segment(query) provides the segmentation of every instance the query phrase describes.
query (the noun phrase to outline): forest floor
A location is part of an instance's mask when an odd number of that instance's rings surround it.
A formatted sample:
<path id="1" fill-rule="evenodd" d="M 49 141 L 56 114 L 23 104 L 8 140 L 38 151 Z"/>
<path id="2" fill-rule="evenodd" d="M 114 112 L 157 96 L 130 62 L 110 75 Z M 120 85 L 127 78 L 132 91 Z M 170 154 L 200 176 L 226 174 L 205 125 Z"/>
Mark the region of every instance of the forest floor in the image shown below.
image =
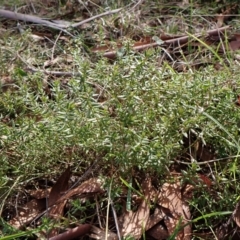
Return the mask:
<path id="1" fill-rule="evenodd" d="M 101 1 L 21 0 L 7 1 L 3 0 L 0 4 L 0 161 L 0 239 L 145 239 L 149 240 L 178 239 L 240 239 L 240 185 L 240 143 L 239 139 L 240 127 L 240 23 L 238 2 L 212 1 L 207 5 L 202 1 L 159 1 L 143 0 Z"/>

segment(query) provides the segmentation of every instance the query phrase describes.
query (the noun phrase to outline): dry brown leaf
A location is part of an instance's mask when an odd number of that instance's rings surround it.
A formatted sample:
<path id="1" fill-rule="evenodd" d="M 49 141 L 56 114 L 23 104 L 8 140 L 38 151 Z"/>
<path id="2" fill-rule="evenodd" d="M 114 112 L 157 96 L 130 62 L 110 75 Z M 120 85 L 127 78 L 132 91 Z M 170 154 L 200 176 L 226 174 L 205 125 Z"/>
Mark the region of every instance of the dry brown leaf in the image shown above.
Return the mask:
<path id="1" fill-rule="evenodd" d="M 34 34 L 30 34 L 30 37 L 33 42 L 37 42 L 45 40 L 45 38 Z"/>
<path id="2" fill-rule="evenodd" d="M 36 199 L 39 199 L 48 198 L 52 188 L 47 188 L 49 189 L 42 189 L 32 190 L 28 190 L 27 193 L 32 197 Z"/>
<path id="3" fill-rule="evenodd" d="M 169 236 L 169 234 L 166 228 L 165 228 L 160 224 L 156 224 L 154 227 L 147 231 L 147 234 L 154 238 L 154 239 L 159 240 L 163 240 L 168 238 Z"/>
<path id="4" fill-rule="evenodd" d="M 212 181 L 206 176 L 203 174 L 198 174 L 199 180 L 204 184 L 210 189 L 212 185 Z"/>
<path id="5" fill-rule="evenodd" d="M 121 234 L 123 237 L 130 236 L 134 237 L 134 239 L 140 239 L 141 236 L 144 230 L 145 231 L 146 230 L 146 226 L 149 218 L 150 210 L 150 206 L 149 204 L 151 191 L 152 187 L 150 178 L 146 178 L 142 184 L 142 189 L 144 196 L 144 197 L 136 212 L 131 211 L 127 212 L 123 215 L 123 219 L 121 223 L 120 230 L 121 228 Z"/>
<path id="6" fill-rule="evenodd" d="M 66 63 L 71 64 L 69 63 L 73 63 L 73 56 L 69 54 L 67 54 L 66 56 L 65 54 L 64 61 L 66 61 Z"/>
<path id="7" fill-rule="evenodd" d="M 235 51 L 239 50 L 240 48 L 240 41 L 231 41 L 230 40 L 229 45 L 230 50 Z"/>
<path id="8" fill-rule="evenodd" d="M 75 188 L 74 188 L 69 191 L 64 195 L 60 198 L 58 202 L 65 200 L 67 200 L 72 197 L 77 195 L 81 196 L 79 195 L 90 193 L 103 193 L 104 191 L 102 187 L 102 182 L 100 179 L 96 178 L 92 178 L 84 182 L 79 186 Z"/>
<path id="9" fill-rule="evenodd" d="M 224 66 L 220 63 L 218 62 L 214 64 L 214 68 L 215 70 L 220 71 L 221 69 L 221 72 L 224 68 Z"/>
<path id="10" fill-rule="evenodd" d="M 106 231 L 94 226 L 92 226 L 90 232 L 91 232 L 89 236 L 91 237 L 89 238 L 98 239 L 96 240 L 100 239 L 99 240 L 105 239 L 105 235 Z M 114 233 L 110 231 L 108 231 L 108 234 L 107 239 L 110 240 L 118 240 L 118 238 L 117 234 Z"/>
<path id="11" fill-rule="evenodd" d="M 239 33 L 235 33 L 233 37 L 236 41 L 240 41 L 240 34 Z"/>
<path id="12" fill-rule="evenodd" d="M 63 215 L 63 211 L 66 203 L 68 201 L 66 200 L 63 201 L 51 207 L 50 212 L 49 210 L 48 215 L 52 217 L 53 218 L 57 219 L 61 217 Z"/>
<path id="13" fill-rule="evenodd" d="M 96 193 L 103 192 L 101 181 L 95 178 L 93 178 L 86 181 L 79 186 L 71 190 L 63 195 L 60 193 L 62 197 L 56 200 L 55 194 L 52 196 L 54 196 L 56 201 L 54 207 L 53 205 L 50 211 L 49 210 L 49 215 L 55 218 L 55 219 L 61 216 L 62 216 L 65 205 L 67 201 L 67 200 L 76 195 L 79 195 L 89 193 Z M 66 172 L 58 179 L 59 184 L 62 182 L 67 182 L 68 176 L 68 172 L 66 169 Z M 54 227 L 49 234 L 50 237 L 56 236 L 58 234 L 58 230 Z M 52 187 L 54 188 L 56 184 Z M 49 206 L 51 206 L 50 203 Z"/>
<path id="14" fill-rule="evenodd" d="M 166 228 L 162 227 L 164 226 L 159 223 L 159 222 L 165 218 L 166 214 L 161 206 L 156 206 L 156 207 L 153 214 L 151 215 L 150 216 L 146 225 L 147 234 L 153 237 L 158 240 L 162 240 L 167 238 L 168 236 L 169 238 L 169 234 Z"/>
<path id="15" fill-rule="evenodd" d="M 182 2 L 178 4 L 179 6 L 183 8 L 184 7 L 189 6 L 189 0 L 182 0 Z"/>
<path id="16" fill-rule="evenodd" d="M 43 67 L 45 68 L 51 66 L 53 66 L 57 63 L 62 60 L 60 57 L 56 57 L 55 59 L 48 60 L 44 62 Z"/>
<path id="17" fill-rule="evenodd" d="M 146 226 L 146 230 L 151 229 L 151 228 L 162 220 L 163 220 L 166 215 L 163 210 L 161 206 L 156 206 L 156 207 L 153 214 L 149 216 Z"/>
<path id="18" fill-rule="evenodd" d="M 9 76 L 0 76 L 0 89 L 4 92 L 6 92 L 8 90 L 12 90 L 14 89 L 13 85 L 14 87 L 15 80 L 13 79 Z"/>
<path id="19" fill-rule="evenodd" d="M 64 212 L 64 208 L 67 201 L 68 200 L 65 200 L 53 206 L 50 210 L 48 214 L 51 217 L 55 219 L 60 219 Z M 48 238 L 49 236 L 50 238 L 54 236 L 58 235 L 58 230 L 57 228 L 53 228 L 48 234 Z"/>
<path id="20" fill-rule="evenodd" d="M 169 214 L 166 214 L 167 217 L 165 218 L 164 222 L 167 227 L 168 230 L 170 235 L 173 234 L 179 223 L 182 226 L 187 223 L 190 219 L 191 215 L 190 214 L 189 206 L 182 195 L 182 190 L 180 182 L 175 182 L 177 183 L 166 183 L 163 185 L 161 190 L 158 196 L 158 200 L 157 201 L 159 205 L 169 210 Z M 183 240 L 191 239 L 191 227 L 192 226 L 188 225 L 179 231 L 179 232 L 176 237 L 176 240 L 180 240 L 185 239 Z"/>
<path id="21" fill-rule="evenodd" d="M 48 214 L 48 215 L 56 220 L 56 219 L 60 219 L 64 212 L 64 208 L 67 201 L 68 200 L 65 200 L 53 206 L 50 210 Z M 57 235 L 59 231 L 58 230 L 57 228 L 53 228 L 48 234 L 48 237 L 52 237 Z"/>
<path id="22" fill-rule="evenodd" d="M 223 25 L 225 16 L 223 14 L 219 14 L 217 17 L 217 27 L 222 27 Z"/>
<path id="23" fill-rule="evenodd" d="M 48 201 L 49 206 L 53 206 L 60 197 L 67 191 L 68 187 L 68 182 L 70 178 L 71 172 L 70 168 L 69 166 L 66 170 L 59 178 L 52 188 L 52 189 L 49 196 L 49 203 Z"/>
<path id="24" fill-rule="evenodd" d="M 68 182 L 70 178 L 71 174 L 71 171 L 69 166 L 65 171 L 59 178 L 52 188 L 52 189 L 49 196 L 49 206 L 51 206 L 51 207 L 48 213 L 50 217 L 54 218 L 55 219 L 60 219 L 63 214 L 64 208 L 67 200 L 62 201 L 53 206 L 60 198 L 64 192 L 66 192 L 68 189 Z M 53 228 L 49 233 L 48 237 L 52 237 L 58 234 L 58 230 L 55 228 Z"/>
<path id="25" fill-rule="evenodd" d="M 25 205 L 23 207 L 19 207 L 18 212 L 18 216 L 14 217 L 9 223 L 14 227 L 18 229 L 19 229 L 24 226 L 31 222 L 41 211 L 45 210 L 46 203 L 46 199 L 34 199 L 30 201 Z"/>
<path id="26" fill-rule="evenodd" d="M 234 212 L 233 210 L 232 216 L 233 220 L 234 220 L 238 227 L 240 227 L 240 201 L 239 201 L 236 206 Z"/>
<path id="27" fill-rule="evenodd" d="M 89 224 L 84 224 L 69 230 L 63 233 L 53 237 L 50 237 L 49 240 L 67 240 L 65 239 L 69 240 L 78 238 L 82 236 L 85 236 L 88 232 L 89 234 L 90 228 L 91 230 L 91 225 Z"/>
<path id="28" fill-rule="evenodd" d="M 68 43 L 70 43 L 70 39 L 68 37 L 64 36 L 60 36 L 59 39 L 64 41 Z"/>

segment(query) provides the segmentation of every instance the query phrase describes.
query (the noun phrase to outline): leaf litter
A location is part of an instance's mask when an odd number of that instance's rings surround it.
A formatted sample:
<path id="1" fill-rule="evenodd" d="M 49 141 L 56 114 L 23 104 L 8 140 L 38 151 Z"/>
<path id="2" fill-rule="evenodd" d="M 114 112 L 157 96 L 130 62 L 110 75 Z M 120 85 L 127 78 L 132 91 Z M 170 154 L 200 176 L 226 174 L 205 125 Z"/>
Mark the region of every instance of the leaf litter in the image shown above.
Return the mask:
<path id="1" fill-rule="evenodd" d="M 150 177 L 143 179 L 141 186 L 141 190 L 142 194 L 141 199 L 136 211 L 131 210 L 129 211 L 125 210 L 118 219 L 119 223 L 120 233 L 122 237 L 132 236 L 135 239 L 140 239 L 144 232 L 148 231 L 150 236 L 161 235 L 157 239 L 164 239 L 174 233 L 177 227 L 182 230 L 177 233 L 176 239 L 190 239 L 191 233 L 191 225 L 187 224 L 190 220 L 191 216 L 187 202 L 186 193 L 193 190 L 190 186 L 184 188 L 184 193 L 182 189 L 180 182 L 163 184 L 159 190 L 155 189 L 152 185 Z M 46 216 L 59 222 L 64 216 L 64 209 L 69 201 L 74 198 L 85 198 L 85 201 L 105 192 L 100 180 L 92 178 L 73 188 L 68 189 L 68 183 L 71 175 L 70 168 L 67 168 L 52 187 L 50 193 L 46 192 L 42 199 L 44 190 L 38 190 L 39 194 L 36 191 L 31 195 L 37 197 L 28 202 L 18 210 L 18 216 L 12 219 L 10 223 L 13 227 L 21 229 L 31 227 L 31 223 L 36 222 L 40 223 L 42 217 Z M 49 232 L 44 234 L 50 239 L 63 239 L 66 237 L 70 239 L 88 234 L 94 239 L 103 239 L 105 232 L 91 224 L 85 223 L 65 232 L 59 233 L 59 228 L 54 228 Z M 108 234 L 108 239 L 117 239 L 117 235 L 110 231 Z M 150 209 L 153 203 L 156 205 L 154 211 L 151 215 Z"/>
<path id="2" fill-rule="evenodd" d="M 96 194 L 103 193 L 102 187 L 100 183 L 101 181 L 93 178 L 88 180 L 84 182 L 78 186 L 70 189 L 68 187 L 69 181 L 71 174 L 69 166 L 56 182 L 51 189 L 50 193 L 43 196 L 42 192 L 45 190 L 38 190 L 39 194 L 35 192 L 32 196 L 38 197 L 28 202 L 23 206 L 18 208 L 18 216 L 12 219 L 9 223 L 14 227 L 20 229 L 27 227 L 31 222 L 35 222 L 37 218 L 38 219 L 46 215 L 52 219 L 59 220 L 63 217 L 65 205 L 72 197 L 85 198 L 89 195 L 91 195 L 91 197 Z M 90 224 L 86 224 L 77 227 L 65 233 L 60 234 L 59 238 L 53 238 L 58 235 L 58 229 L 53 229 L 46 235 L 52 239 L 64 239 L 67 235 L 69 239 L 80 236 L 84 233 L 85 234 L 90 231 Z M 74 237 L 70 236 L 73 235 Z"/>

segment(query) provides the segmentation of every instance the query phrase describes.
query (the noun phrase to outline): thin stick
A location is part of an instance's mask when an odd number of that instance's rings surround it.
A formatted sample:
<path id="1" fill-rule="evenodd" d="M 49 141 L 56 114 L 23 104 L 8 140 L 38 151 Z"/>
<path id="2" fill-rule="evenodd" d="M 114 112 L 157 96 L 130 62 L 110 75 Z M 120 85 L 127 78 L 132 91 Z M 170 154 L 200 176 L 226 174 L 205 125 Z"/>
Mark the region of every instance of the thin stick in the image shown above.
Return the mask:
<path id="1" fill-rule="evenodd" d="M 187 42 L 190 37 L 188 35 L 177 38 L 171 39 L 164 41 L 164 44 L 170 45 L 171 44 L 183 44 Z M 142 44 L 144 45 L 134 46 L 133 49 L 135 51 L 141 51 L 147 49 L 151 47 L 156 47 L 160 45 L 156 42 L 152 42 L 154 43 Z M 206 30 L 206 34 L 213 36 L 220 33 L 221 32 L 229 28 L 229 26 L 225 26 L 223 27 L 207 31 Z M 116 50 L 112 50 L 114 51 L 105 52 L 103 55 L 104 57 L 113 58 L 116 56 Z M 199 37 L 203 36 L 205 34 L 201 34 L 199 33 L 195 35 L 194 36 L 198 38 Z M 97 52 L 102 52 L 100 51 L 94 51 Z"/>
<path id="2" fill-rule="evenodd" d="M 56 46 L 56 45 L 60 37 L 62 32 L 60 32 L 58 36 L 57 37 L 57 38 L 54 43 L 52 50 L 51 58 L 52 62 L 54 58 L 54 54 Z"/>
<path id="3" fill-rule="evenodd" d="M 195 165 L 193 164 L 200 165 L 208 164 L 210 163 L 217 162 L 225 160 L 234 159 L 232 158 L 240 157 L 240 155 L 234 155 L 236 156 L 231 156 L 223 158 L 215 159 L 206 161 L 198 162 L 194 161 L 196 162 L 188 162 L 182 161 L 175 159 L 173 160 L 176 161 L 178 163 L 186 165 Z"/>
<path id="4" fill-rule="evenodd" d="M 1 17 L 15 20 L 19 20 L 27 22 L 31 22 L 47 26 L 54 28 L 60 29 L 58 28 L 67 28 L 70 24 L 71 23 L 65 24 L 56 24 L 50 21 L 45 20 L 37 16 L 36 16 L 25 14 L 18 13 L 11 11 L 0 9 L 0 15 Z"/>
<path id="5" fill-rule="evenodd" d="M 69 72 L 53 71 L 43 70 L 37 69 L 30 67 L 28 67 L 25 69 L 24 70 L 32 72 L 40 72 L 48 75 L 61 76 L 69 77 L 76 76 L 81 76 L 81 73 L 75 72 Z"/>
<path id="6" fill-rule="evenodd" d="M 117 215 L 113 204 L 112 199 L 110 199 L 110 202 L 111 206 L 114 219 L 117 233 L 118 239 L 121 240 L 120 228 L 119 227 Z"/>
<path id="7" fill-rule="evenodd" d="M 123 8 L 119 8 L 117 9 L 108 11 L 94 16 L 89 18 L 77 23 L 71 25 L 69 26 L 74 28 L 82 25 L 86 23 L 101 17 L 104 16 L 117 13 L 121 11 L 122 9 Z"/>
<path id="8" fill-rule="evenodd" d="M 144 0 L 139 0 L 130 10 L 132 11 L 133 10 L 141 4 L 142 4 Z"/>

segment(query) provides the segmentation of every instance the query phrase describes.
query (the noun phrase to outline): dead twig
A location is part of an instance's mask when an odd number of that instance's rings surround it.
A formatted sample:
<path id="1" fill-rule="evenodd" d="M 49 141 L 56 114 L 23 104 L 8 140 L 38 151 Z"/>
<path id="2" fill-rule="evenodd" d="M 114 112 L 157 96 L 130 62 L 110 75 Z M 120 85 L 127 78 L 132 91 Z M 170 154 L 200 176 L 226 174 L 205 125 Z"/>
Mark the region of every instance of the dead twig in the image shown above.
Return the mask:
<path id="1" fill-rule="evenodd" d="M 55 41 L 52 49 L 51 60 L 52 62 L 54 58 L 54 54 L 56 46 L 56 45 L 60 37 L 62 32 L 60 32 Z"/>
<path id="2" fill-rule="evenodd" d="M 117 9 L 108 11 L 94 16 L 89 18 L 77 23 L 70 25 L 72 26 L 69 26 L 74 28 L 82 25 L 98 18 L 108 15 L 117 13 L 121 11 L 122 9 L 123 8 L 119 8 Z"/>
<path id="3" fill-rule="evenodd" d="M 164 41 L 163 45 L 169 45 L 174 44 L 176 45 L 183 44 L 187 43 L 190 37 L 188 35 L 184 36 L 167 40 Z M 205 35 L 212 36 L 218 35 L 229 28 L 231 26 L 225 26 L 223 27 L 207 31 L 203 33 L 196 34 L 194 35 L 198 38 Z M 160 45 L 156 42 L 151 43 L 145 44 L 133 46 L 133 50 L 136 51 L 142 51 L 149 48 L 158 46 Z M 106 52 L 102 55 L 105 57 L 112 59 L 116 57 L 116 50 L 113 50 L 111 51 Z M 97 50 L 95 51 L 92 52 L 102 52 Z"/>
<path id="4" fill-rule="evenodd" d="M 198 161 L 191 162 L 187 162 L 176 159 L 174 159 L 175 162 L 186 165 L 190 165 L 194 164 L 199 165 L 203 165 L 215 162 L 224 161 L 235 158 L 240 157 L 237 155 L 233 156 L 231 156 L 223 158 L 214 159 L 205 161 L 197 162 Z"/>
<path id="5" fill-rule="evenodd" d="M 25 14 L 18 13 L 6 10 L 0 9 L 0 17 L 16 20 L 20 20 L 26 22 L 30 22 L 38 24 L 62 31 L 73 37 L 74 36 L 67 31 L 65 29 L 69 27 L 71 24 L 67 22 L 64 24 L 62 24 L 46 20 L 36 16 Z"/>
<path id="6" fill-rule="evenodd" d="M 119 9 L 110 10 L 97 15 L 91 17 L 80 22 L 72 24 L 69 22 L 65 21 L 64 23 L 62 22 L 55 21 L 51 20 L 50 21 L 40 18 L 41 17 L 31 15 L 18 13 L 6 10 L 0 9 L 0 17 L 6 18 L 9 19 L 18 20 L 26 22 L 30 22 L 38 24 L 55 29 L 60 30 L 64 32 L 73 37 L 74 36 L 65 30 L 65 29 L 70 28 L 75 28 L 80 26 L 91 21 L 107 15 L 114 14 L 119 12 L 124 8 L 117 8 Z M 144 0 L 140 0 L 133 6 L 132 10 L 140 4 Z"/>
<path id="7" fill-rule="evenodd" d="M 50 21 L 40 18 L 41 17 L 31 15 L 18 13 L 11 11 L 0 9 L 0 17 L 6 18 L 9 19 L 18 20 L 26 22 L 30 22 L 38 24 L 65 32 L 67 31 L 63 29 L 72 28 L 74 28 L 82 25 L 86 23 L 101 17 L 104 16 L 112 14 L 117 13 L 122 10 L 122 8 L 118 8 L 118 9 L 108 11 L 94 16 L 77 23 L 73 24 L 70 24 L 72 23 L 65 21 L 63 24 L 62 22 L 60 23 L 56 21 Z M 71 33 L 66 32 L 69 34 Z"/>
<path id="8" fill-rule="evenodd" d="M 65 232 L 58 235 L 50 238 L 49 240 L 57 240 L 70 239 L 74 239 L 78 237 L 84 236 L 88 233 L 90 232 L 92 226 L 89 224 L 82 224 L 78 226 Z"/>
<path id="9" fill-rule="evenodd" d="M 132 11 L 144 2 L 144 0 L 139 0 L 130 10 Z"/>
<path id="10" fill-rule="evenodd" d="M 49 75 L 60 76 L 70 77 L 75 76 L 80 76 L 81 74 L 77 72 L 68 72 L 52 71 L 42 70 L 29 67 L 28 67 L 24 69 L 25 71 L 34 72 L 32 73 L 39 72 Z"/>

